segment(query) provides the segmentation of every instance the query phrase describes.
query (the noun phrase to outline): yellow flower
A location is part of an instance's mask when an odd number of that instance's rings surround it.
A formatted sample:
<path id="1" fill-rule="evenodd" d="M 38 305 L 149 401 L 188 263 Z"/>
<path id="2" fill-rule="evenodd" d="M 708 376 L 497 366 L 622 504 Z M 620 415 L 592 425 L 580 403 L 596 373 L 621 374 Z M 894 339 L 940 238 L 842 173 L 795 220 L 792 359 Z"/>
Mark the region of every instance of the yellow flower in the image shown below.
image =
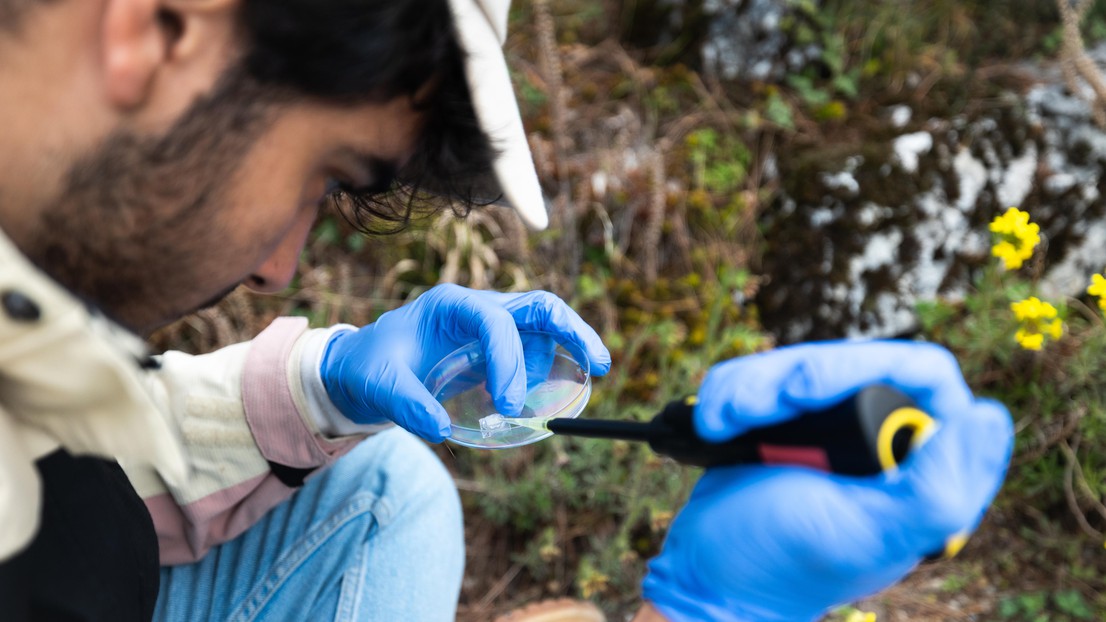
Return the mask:
<path id="1" fill-rule="evenodd" d="M 1063 334 L 1063 322 L 1058 317 L 1058 311 L 1054 306 L 1035 297 L 1031 297 L 1024 300 L 1018 301 L 1011 304 L 1011 309 L 1021 326 L 1015 333 L 1015 341 L 1024 349 L 1038 351 L 1043 347 L 1046 336 L 1054 341 L 1059 340 Z"/>
<path id="2" fill-rule="evenodd" d="M 1051 319 L 1057 317 L 1057 311 L 1055 307 L 1049 303 L 1042 301 L 1034 296 L 1011 304 L 1011 308 L 1018 320 L 1023 322 L 1028 321 L 1046 319 Z"/>
<path id="3" fill-rule="evenodd" d="M 1094 274 L 1092 277 L 1092 283 L 1086 290 L 1089 295 L 1100 297 L 1106 296 L 1106 278 L 1104 278 L 1102 274 Z"/>
<path id="4" fill-rule="evenodd" d="M 674 512 L 669 510 L 659 510 L 654 508 L 649 511 L 651 516 L 650 523 L 651 527 L 654 531 L 658 532 L 668 528 L 674 517 Z"/>
<path id="5" fill-rule="evenodd" d="M 1007 269 L 1011 270 L 1020 268 L 1024 261 L 1020 256 L 1017 248 L 1011 243 L 1007 241 L 999 241 L 992 247 L 992 254 L 1002 260 Z"/>
<path id="6" fill-rule="evenodd" d="M 1046 326 L 1044 328 L 1045 333 L 1053 340 L 1059 340 L 1063 333 L 1063 325 L 1060 319 L 1056 319 Z"/>
<path id="7" fill-rule="evenodd" d="M 876 622 L 877 618 L 876 614 L 872 612 L 865 612 L 857 610 L 853 610 L 847 617 L 845 622 Z"/>
<path id="8" fill-rule="evenodd" d="M 1035 334 L 1029 333 L 1023 329 L 1019 329 L 1015 335 L 1015 339 L 1021 347 L 1027 350 L 1040 351 L 1043 345 L 1044 335 L 1039 333 Z"/>
<path id="9" fill-rule="evenodd" d="M 1040 243 L 1039 226 L 1029 221 L 1029 214 L 1016 208 L 1011 207 L 1002 215 L 995 218 L 990 224 L 990 230 L 996 235 L 996 241 L 992 249 L 992 254 L 1002 260 L 1007 270 L 1015 270 L 1021 267 L 1024 261 L 1032 256 L 1034 248 Z"/>
<path id="10" fill-rule="evenodd" d="M 1089 295 L 1094 296 L 1098 298 L 1098 305 L 1103 312 L 1106 313 L 1106 278 L 1100 274 L 1093 274 L 1091 283 L 1086 290 Z"/>
<path id="11" fill-rule="evenodd" d="M 579 588 L 583 599 L 590 599 L 595 595 L 606 590 L 609 584 L 610 578 L 605 574 L 595 571 L 578 578 Z"/>

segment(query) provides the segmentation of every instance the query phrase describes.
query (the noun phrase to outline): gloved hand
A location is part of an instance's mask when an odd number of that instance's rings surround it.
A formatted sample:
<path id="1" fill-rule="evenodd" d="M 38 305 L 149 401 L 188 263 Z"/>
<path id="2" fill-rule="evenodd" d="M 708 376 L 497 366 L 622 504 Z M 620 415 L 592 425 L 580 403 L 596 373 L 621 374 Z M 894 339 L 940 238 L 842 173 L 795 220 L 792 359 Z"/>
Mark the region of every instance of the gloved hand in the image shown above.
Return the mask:
<path id="1" fill-rule="evenodd" d="M 803 412 L 828 407 L 871 383 L 886 383 L 904 392 L 935 418 L 939 429 L 924 445 L 915 449 L 897 470 L 863 478 L 826 474 L 799 467 L 745 466 L 711 469 L 701 478 L 690 499 L 673 524 L 661 554 L 652 561 L 644 585 L 644 596 L 669 620 L 753 621 L 812 620 L 833 606 L 871 594 L 900 579 L 928 553 L 942 550 L 948 536 L 974 529 L 1001 485 L 1013 447 L 1012 423 L 1006 409 L 995 401 L 973 399 L 951 354 L 937 346 L 905 342 L 827 343 L 791 347 L 722 363 L 710 371 L 700 390 L 694 424 L 702 437 L 721 442 L 754 427 L 779 422 Z"/>
<path id="2" fill-rule="evenodd" d="M 428 441 L 439 442 L 450 435 L 450 421 L 444 409 L 423 386 L 422 379 L 443 357 L 463 345 L 479 339 L 487 364 L 487 388 L 498 411 L 509 416 L 520 414 L 527 390 L 527 363 L 530 367 L 546 365 L 539 356 L 525 364 L 520 329 L 551 333 L 559 341 L 575 344 L 589 359 L 592 375 L 601 376 L 609 370 L 611 357 L 596 333 L 558 297 L 543 291 L 514 294 L 472 290 L 454 285 L 436 286 L 411 303 L 382 315 L 377 321 L 356 331 L 337 332 L 326 345 L 322 358 L 321 375 L 330 400 L 347 417 L 356 423 L 378 423 L 390 420 Z M 551 355 L 553 344 L 547 344 Z"/>

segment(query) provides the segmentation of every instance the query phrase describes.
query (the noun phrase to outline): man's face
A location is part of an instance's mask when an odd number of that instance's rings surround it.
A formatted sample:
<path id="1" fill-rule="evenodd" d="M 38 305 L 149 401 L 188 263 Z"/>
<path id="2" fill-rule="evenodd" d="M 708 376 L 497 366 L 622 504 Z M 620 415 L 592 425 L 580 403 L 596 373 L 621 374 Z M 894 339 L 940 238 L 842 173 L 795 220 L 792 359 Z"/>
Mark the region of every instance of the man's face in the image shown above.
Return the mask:
<path id="1" fill-rule="evenodd" d="M 137 110 L 131 105 L 97 140 L 71 154 L 50 155 L 65 162 L 55 192 L 43 192 L 40 207 L 13 218 L 10 206 L 2 224 L 24 252 L 51 276 L 125 325 L 139 331 L 151 330 L 218 299 L 242 283 L 261 291 L 277 291 L 287 286 L 294 274 L 298 258 L 322 200 L 338 184 L 387 187 L 389 173 L 411 157 L 420 127 L 420 117 L 406 97 L 385 103 L 341 106 L 285 97 L 266 103 L 228 63 L 209 63 L 205 69 L 169 67 L 156 76 Z M 164 82 L 177 74 L 190 76 L 189 85 L 206 82 L 174 118 L 150 106 L 173 107 L 174 91 Z M 34 187 L 6 193 L 34 197 Z M 226 32 L 203 25 L 209 31 Z"/>
<path id="2" fill-rule="evenodd" d="M 346 107 L 302 102 L 264 112 L 254 137 L 250 128 L 227 126 L 235 117 L 236 101 L 196 114 L 188 113 L 165 136 L 137 138 L 125 135 L 110 135 L 96 150 L 73 165 L 61 192 L 43 214 L 43 225 L 26 252 L 52 276 L 123 323 L 140 331 L 150 330 L 219 299 L 242 282 L 258 291 L 275 292 L 289 285 L 301 251 L 321 203 L 336 184 L 389 187 L 390 173 L 411 155 L 420 120 L 407 101 Z"/>

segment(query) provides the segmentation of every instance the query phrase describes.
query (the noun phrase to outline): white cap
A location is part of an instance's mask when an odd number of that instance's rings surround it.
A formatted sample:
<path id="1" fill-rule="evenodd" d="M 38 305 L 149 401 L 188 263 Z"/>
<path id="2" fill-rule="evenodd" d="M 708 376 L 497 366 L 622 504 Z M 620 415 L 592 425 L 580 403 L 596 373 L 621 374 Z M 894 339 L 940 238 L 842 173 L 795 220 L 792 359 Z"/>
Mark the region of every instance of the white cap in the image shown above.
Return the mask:
<path id="1" fill-rule="evenodd" d="M 540 230 L 547 228 L 548 218 L 543 195 L 524 130 L 519 109 L 502 49 L 506 39 L 510 0 L 449 0 L 460 44 L 466 55 L 465 70 L 471 98 L 479 125 L 490 140 L 496 156 L 493 164 L 495 175 L 505 199 L 531 229 Z"/>

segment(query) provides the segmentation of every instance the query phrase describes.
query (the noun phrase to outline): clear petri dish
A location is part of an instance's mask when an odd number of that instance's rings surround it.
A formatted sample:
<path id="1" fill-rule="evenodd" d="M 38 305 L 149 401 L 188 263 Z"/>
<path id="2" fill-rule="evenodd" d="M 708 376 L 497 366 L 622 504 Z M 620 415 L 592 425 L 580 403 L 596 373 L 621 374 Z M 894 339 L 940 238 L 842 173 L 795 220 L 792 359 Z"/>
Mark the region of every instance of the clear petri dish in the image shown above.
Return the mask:
<path id="1" fill-rule="evenodd" d="M 502 449 L 521 446 L 548 438 L 552 433 L 543 429 L 503 423 L 487 389 L 486 361 L 478 341 L 456 350 L 441 360 L 429 373 L 423 384 L 444 407 L 452 421 L 452 435 L 448 440 L 467 447 Z M 530 422 L 557 417 L 575 418 L 582 412 L 591 395 L 590 367 L 587 357 L 579 347 L 571 343 L 559 343 L 553 334 L 525 331 L 521 333 L 527 377 L 527 392 L 521 417 L 528 417 Z M 488 426 L 492 420 L 501 425 Z"/>

